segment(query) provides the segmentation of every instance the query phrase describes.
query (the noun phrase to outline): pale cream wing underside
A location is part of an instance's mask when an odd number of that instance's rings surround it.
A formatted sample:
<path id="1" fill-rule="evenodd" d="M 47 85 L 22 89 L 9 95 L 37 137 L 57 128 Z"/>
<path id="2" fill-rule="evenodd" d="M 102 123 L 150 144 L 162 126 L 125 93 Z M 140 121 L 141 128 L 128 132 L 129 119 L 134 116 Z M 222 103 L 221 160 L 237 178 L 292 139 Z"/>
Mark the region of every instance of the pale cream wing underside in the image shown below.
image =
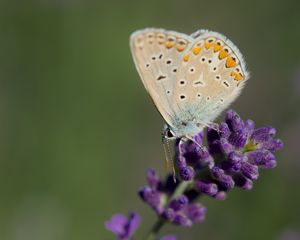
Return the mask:
<path id="1" fill-rule="evenodd" d="M 206 126 L 217 117 L 219 113 L 225 109 L 239 94 L 249 76 L 242 55 L 232 42 L 222 35 L 218 33 L 205 30 L 200 30 L 194 33 L 190 36 L 172 31 L 168 31 L 161 29 L 145 29 L 132 34 L 130 40 L 131 49 L 135 64 L 145 87 L 155 104 L 158 110 L 169 125 L 177 129 L 190 122 Z"/>
<path id="2" fill-rule="evenodd" d="M 172 31 L 168 31 L 161 29 L 147 29 L 139 31 L 132 34 L 130 38 L 130 45 L 135 64 L 146 90 L 148 91 L 158 110 L 169 125 L 173 127 L 173 121 L 178 111 L 178 106 L 173 104 L 174 89 L 176 78 L 177 80 L 178 69 L 182 63 L 182 58 L 190 47 L 192 43 L 193 39 L 192 37 Z"/>

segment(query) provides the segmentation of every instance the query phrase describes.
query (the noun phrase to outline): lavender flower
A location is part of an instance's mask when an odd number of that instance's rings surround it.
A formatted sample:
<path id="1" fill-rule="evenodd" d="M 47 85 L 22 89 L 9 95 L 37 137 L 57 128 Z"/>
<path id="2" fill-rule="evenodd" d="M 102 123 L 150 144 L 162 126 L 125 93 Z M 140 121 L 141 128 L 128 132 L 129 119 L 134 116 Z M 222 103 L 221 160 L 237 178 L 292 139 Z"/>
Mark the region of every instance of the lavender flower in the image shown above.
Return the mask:
<path id="1" fill-rule="evenodd" d="M 116 214 L 112 216 L 111 220 L 105 223 L 105 227 L 116 235 L 118 240 L 129 240 L 133 235 L 138 227 L 140 223 L 140 216 L 136 213 L 134 212 L 130 213 L 130 214 L 128 218 L 125 216 L 121 214 Z"/>
<path id="2" fill-rule="evenodd" d="M 175 145 L 175 158 L 176 181 L 174 181 L 173 176 L 169 174 L 163 181 L 155 171 L 151 169 L 147 171 L 147 185 L 143 187 L 139 190 L 139 194 L 142 200 L 154 210 L 158 217 L 158 221 L 153 227 L 146 239 L 153 240 L 157 239 L 157 234 L 164 223 L 168 222 L 180 226 L 189 227 L 196 223 L 200 223 L 205 219 L 206 209 L 198 200 L 200 196 L 208 196 L 218 200 L 225 200 L 229 191 L 235 187 L 241 188 L 245 190 L 250 190 L 253 186 L 254 181 L 258 181 L 260 169 L 268 169 L 276 167 L 277 163 L 274 153 L 284 145 L 281 140 L 275 138 L 276 130 L 270 126 L 257 128 L 252 120 L 244 120 L 235 112 L 231 110 L 227 112 L 225 122 L 220 123 L 219 125 L 215 124 L 207 129 L 206 136 L 207 148 L 204 144 L 204 131 L 201 132 L 192 140 L 177 139 Z M 122 215 L 114 215 L 110 221 L 106 223 L 106 228 L 116 234 L 119 240 L 129 240 L 135 231 L 140 221 L 138 214 L 132 213 L 128 219 Z M 159 240 L 176 240 L 176 236 L 168 235 Z"/>
<path id="3" fill-rule="evenodd" d="M 175 189 L 179 185 L 173 181 L 173 178 L 170 174 L 165 181 L 158 180 L 159 176 L 155 172 L 154 170 L 150 169 L 147 173 L 148 186 L 143 187 L 139 192 L 141 198 L 162 218 L 174 224 L 188 227 L 193 225 L 195 223 L 203 221 L 205 216 L 206 210 L 201 204 L 197 203 L 192 203 L 191 198 L 187 195 L 182 194 L 178 196 L 174 196 Z"/>
<path id="4" fill-rule="evenodd" d="M 201 193 L 219 199 L 220 191 L 223 195 L 236 186 L 248 190 L 253 187 L 253 182 L 257 180 L 259 176 L 259 168 L 274 168 L 277 163 L 274 154 L 274 152 L 280 149 L 283 145 L 280 139 L 274 139 L 276 130 L 269 126 L 255 129 L 254 122 L 250 120 L 243 121 L 239 115 L 230 109 L 227 113 L 225 122 L 219 125 L 215 125 L 207 130 L 207 137 L 208 149 L 191 141 L 183 142 L 180 139 L 177 143 L 177 154 L 176 158 L 178 170 L 180 177 L 183 181 L 195 179 L 195 188 Z M 195 142 L 202 142 L 202 132 L 195 138 Z M 191 173 L 188 178 L 185 170 L 192 167 Z"/>

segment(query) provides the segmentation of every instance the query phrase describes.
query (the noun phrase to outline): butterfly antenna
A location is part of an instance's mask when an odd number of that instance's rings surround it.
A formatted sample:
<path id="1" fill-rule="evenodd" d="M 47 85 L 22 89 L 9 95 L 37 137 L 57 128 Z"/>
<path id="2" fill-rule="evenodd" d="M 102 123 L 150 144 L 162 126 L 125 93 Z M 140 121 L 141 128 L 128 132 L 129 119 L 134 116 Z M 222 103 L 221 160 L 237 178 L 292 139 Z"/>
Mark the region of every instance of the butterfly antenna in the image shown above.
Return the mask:
<path id="1" fill-rule="evenodd" d="M 169 139 L 164 136 L 162 136 L 162 141 L 165 154 L 165 161 L 167 170 L 172 170 L 173 175 L 173 179 L 175 183 L 176 181 L 176 174 L 174 160 L 173 161 L 171 151 Z"/>

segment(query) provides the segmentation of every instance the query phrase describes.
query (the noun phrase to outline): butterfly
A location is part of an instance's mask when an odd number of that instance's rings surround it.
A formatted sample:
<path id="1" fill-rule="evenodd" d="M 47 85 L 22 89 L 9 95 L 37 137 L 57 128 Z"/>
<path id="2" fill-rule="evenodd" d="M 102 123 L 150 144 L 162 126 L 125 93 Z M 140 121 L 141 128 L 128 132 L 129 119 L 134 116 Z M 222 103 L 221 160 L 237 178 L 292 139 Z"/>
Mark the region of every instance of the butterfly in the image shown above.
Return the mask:
<path id="1" fill-rule="evenodd" d="M 235 100 L 240 93 L 249 77 L 243 57 L 239 50 L 231 41 L 221 34 L 216 32 L 205 30 L 199 30 L 190 35 L 162 29 L 148 28 L 133 33 L 130 37 L 130 46 L 135 65 L 142 81 L 146 89 L 150 95 L 156 107 L 166 122 L 166 126 L 162 134 L 164 140 L 172 139 L 176 138 L 189 139 L 193 141 L 193 137 L 206 127 L 211 126 L 215 118 Z"/>

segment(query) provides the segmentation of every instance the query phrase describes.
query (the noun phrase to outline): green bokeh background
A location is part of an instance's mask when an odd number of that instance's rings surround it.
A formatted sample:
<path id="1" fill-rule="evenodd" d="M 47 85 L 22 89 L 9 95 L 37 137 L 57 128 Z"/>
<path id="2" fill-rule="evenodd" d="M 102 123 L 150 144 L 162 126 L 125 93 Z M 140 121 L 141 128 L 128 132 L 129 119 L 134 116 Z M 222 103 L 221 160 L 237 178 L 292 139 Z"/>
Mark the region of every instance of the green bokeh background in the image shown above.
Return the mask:
<path id="1" fill-rule="evenodd" d="M 97 1 L 67 0 L 0 1 L 0 224 L 0 240 L 111 240 L 115 237 L 104 229 L 103 224 L 115 212 L 139 211 L 143 218 L 142 226 L 138 231 L 136 239 L 141 239 L 155 219 L 153 212 L 139 200 L 136 194 L 137 189 L 145 183 L 145 170 L 151 166 L 164 174 L 164 156 L 160 138 L 163 122 L 142 85 L 133 64 L 128 44 L 129 35 L 135 30 L 147 27 L 161 27 L 189 33 L 201 28 L 215 30 L 228 36 L 240 49 L 244 55 L 252 76 L 242 94 L 232 107 L 245 118 L 251 118 L 260 126 L 269 124 L 277 128 L 279 137 L 285 141 L 285 148 L 277 154 L 279 167 L 270 171 L 261 171 L 261 176 L 252 191 L 233 190 L 226 201 L 220 202 L 206 198 L 200 201 L 208 207 L 206 222 L 187 229 L 170 226 L 163 229 L 163 233 L 176 233 L 179 239 L 244 240 L 262 239 L 289 240 L 291 235 L 296 235 L 296 239 L 300 239 L 300 173 L 300 155 L 299 151 L 300 121 L 299 108 L 300 96 L 300 4 L 298 0 L 272 1 L 202 1 L 198 0 L 148 1 L 127 1 L 123 0 Z"/>

